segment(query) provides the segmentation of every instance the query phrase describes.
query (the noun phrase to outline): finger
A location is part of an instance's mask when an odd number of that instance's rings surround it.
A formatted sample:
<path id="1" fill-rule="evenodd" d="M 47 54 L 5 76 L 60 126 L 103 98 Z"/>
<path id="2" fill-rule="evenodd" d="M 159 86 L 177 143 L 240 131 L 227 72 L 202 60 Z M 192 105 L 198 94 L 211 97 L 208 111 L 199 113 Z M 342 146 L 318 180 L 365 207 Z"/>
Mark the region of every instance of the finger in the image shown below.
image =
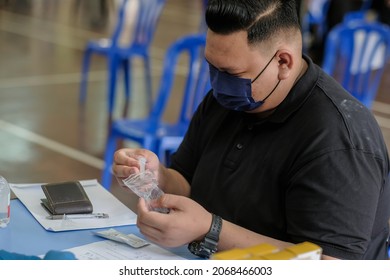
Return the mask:
<path id="1" fill-rule="evenodd" d="M 134 167 L 130 167 L 125 165 L 118 165 L 114 164 L 112 168 L 114 175 L 120 179 L 124 179 L 131 175 L 132 174 L 139 172 L 138 168 Z"/>
<path id="2" fill-rule="evenodd" d="M 159 227 L 158 219 L 154 217 L 157 212 L 150 211 L 144 199 L 140 198 L 137 205 L 137 225 L 141 232 L 143 234 L 149 237 L 157 238 L 157 236 L 161 234 L 161 230 Z"/>
<path id="3" fill-rule="evenodd" d="M 118 165 L 134 166 L 138 166 L 138 161 L 133 149 L 122 149 L 115 152 L 114 157 L 114 162 Z"/>
<path id="4" fill-rule="evenodd" d="M 145 164 L 145 169 L 152 170 L 153 170 L 156 168 L 156 164 L 158 166 L 159 161 L 157 156 L 152 152 L 148 150 L 142 149 L 141 150 L 140 148 L 139 153 L 137 156 L 138 160 L 142 157 L 146 159 Z"/>
<path id="5" fill-rule="evenodd" d="M 141 234 L 142 234 L 150 240 L 151 240 L 154 242 L 159 240 L 161 236 L 162 235 L 160 230 L 158 229 L 143 223 L 143 222 L 138 219 L 137 220 L 137 227 L 138 227 Z"/>
<path id="6" fill-rule="evenodd" d="M 149 212 L 149 210 L 147 206 L 146 202 L 144 198 L 140 198 L 138 201 L 137 207 L 138 211 L 139 214 L 137 215 L 143 215 L 141 214 L 145 213 Z"/>
<path id="7" fill-rule="evenodd" d="M 148 205 L 144 199 L 142 198 L 141 197 L 137 205 L 137 213 L 138 217 L 137 222 L 139 222 L 150 227 L 152 227 L 158 230 L 159 231 L 163 231 L 164 226 L 166 226 L 166 225 L 169 220 L 168 218 L 167 220 L 167 214 L 163 213 L 160 213 L 156 211 L 152 211 L 150 210 Z"/>
<path id="8" fill-rule="evenodd" d="M 126 163 L 128 160 L 128 158 L 131 158 L 132 150 L 133 149 L 118 149 L 114 154 L 114 161 L 119 164 L 126 164 Z"/>
<path id="9" fill-rule="evenodd" d="M 146 232 L 145 232 L 141 229 L 139 229 L 140 233 L 148 240 L 154 243 L 159 244 L 159 239 L 152 235 L 150 235 Z"/>
<path id="10" fill-rule="evenodd" d="M 184 208 L 185 204 L 185 201 L 189 199 L 187 198 L 182 196 L 170 194 L 163 194 L 157 201 L 159 207 L 163 207 L 164 208 L 180 210 Z"/>
<path id="11" fill-rule="evenodd" d="M 132 149 L 122 149 L 117 151 L 114 155 L 114 163 L 112 167 L 113 172 L 118 178 L 122 179 L 126 178 L 132 174 L 137 173 L 139 172 L 140 168 L 139 162 L 138 160 L 139 156 L 136 155 L 136 151 Z"/>
<path id="12" fill-rule="evenodd" d="M 146 202 L 144 198 L 140 198 L 137 205 L 137 210 L 138 220 L 139 220 L 143 223 L 149 226 L 152 226 L 157 227 L 158 223 L 159 217 L 154 214 L 158 214 L 158 212 L 156 212 L 149 210 L 148 204 Z"/>

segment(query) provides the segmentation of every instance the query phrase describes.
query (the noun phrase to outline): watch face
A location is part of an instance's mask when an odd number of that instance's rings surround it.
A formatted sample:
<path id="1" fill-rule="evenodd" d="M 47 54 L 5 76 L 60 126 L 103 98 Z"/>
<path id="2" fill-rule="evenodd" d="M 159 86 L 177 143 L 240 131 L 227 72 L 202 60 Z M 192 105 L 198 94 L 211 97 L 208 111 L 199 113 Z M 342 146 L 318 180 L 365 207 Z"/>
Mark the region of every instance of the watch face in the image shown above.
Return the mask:
<path id="1" fill-rule="evenodd" d="M 202 241 L 194 241 L 190 243 L 189 242 L 188 248 L 190 252 L 200 257 L 209 259 L 211 255 L 217 251 L 217 247 L 219 239 L 219 235 L 221 231 L 222 225 L 222 218 L 214 214 L 212 214 L 212 221 L 209 232 L 206 235 Z"/>
<path id="2" fill-rule="evenodd" d="M 211 254 L 211 251 L 208 249 L 204 247 L 202 242 L 198 242 L 194 241 L 194 242 L 189 243 L 188 248 L 191 253 L 202 258 L 210 258 Z"/>

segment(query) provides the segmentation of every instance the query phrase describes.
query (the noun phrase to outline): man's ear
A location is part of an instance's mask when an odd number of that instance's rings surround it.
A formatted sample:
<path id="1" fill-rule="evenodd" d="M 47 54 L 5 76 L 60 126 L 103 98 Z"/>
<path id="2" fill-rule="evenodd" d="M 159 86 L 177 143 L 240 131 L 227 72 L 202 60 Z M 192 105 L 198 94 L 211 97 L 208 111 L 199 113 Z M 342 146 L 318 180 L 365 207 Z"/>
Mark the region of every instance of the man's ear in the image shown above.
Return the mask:
<path id="1" fill-rule="evenodd" d="M 279 67 L 279 71 L 278 76 L 279 80 L 283 80 L 288 78 L 292 71 L 293 65 L 293 58 L 292 54 L 287 51 L 284 51 L 282 50 L 277 53 L 276 58 L 278 59 Z"/>

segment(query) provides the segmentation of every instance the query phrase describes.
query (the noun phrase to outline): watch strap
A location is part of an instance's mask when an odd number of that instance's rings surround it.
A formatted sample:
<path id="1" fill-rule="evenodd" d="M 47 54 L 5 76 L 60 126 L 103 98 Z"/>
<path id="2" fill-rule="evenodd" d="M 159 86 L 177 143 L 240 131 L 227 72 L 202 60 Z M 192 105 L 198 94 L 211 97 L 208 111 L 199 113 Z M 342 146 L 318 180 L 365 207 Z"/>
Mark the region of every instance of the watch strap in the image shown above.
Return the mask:
<path id="1" fill-rule="evenodd" d="M 222 218 L 214 214 L 212 214 L 212 221 L 209 232 L 206 235 L 204 239 L 204 243 L 207 245 L 210 245 L 210 249 L 211 247 L 215 247 L 214 253 L 215 252 L 217 247 L 222 226 Z"/>
<path id="2" fill-rule="evenodd" d="M 203 258 L 208 258 L 214 253 L 217 251 L 217 247 L 219 239 L 219 237 L 222 227 L 222 218 L 214 214 L 212 214 L 212 220 L 210 228 L 208 232 L 205 236 L 203 240 L 199 241 L 194 241 L 190 243 L 188 247 L 190 251 L 194 254 Z"/>

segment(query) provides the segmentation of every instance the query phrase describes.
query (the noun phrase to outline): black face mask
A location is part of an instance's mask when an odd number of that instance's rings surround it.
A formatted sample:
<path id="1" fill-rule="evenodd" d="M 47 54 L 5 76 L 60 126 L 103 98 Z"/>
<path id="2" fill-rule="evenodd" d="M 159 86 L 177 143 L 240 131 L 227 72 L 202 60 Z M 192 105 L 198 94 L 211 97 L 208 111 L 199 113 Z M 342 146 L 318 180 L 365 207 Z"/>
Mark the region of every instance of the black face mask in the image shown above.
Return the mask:
<path id="1" fill-rule="evenodd" d="M 229 74 L 225 72 L 220 71 L 215 67 L 209 63 L 210 73 L 210 77 L 211 83 L 213 90 L 213 94 L 216 99 L 221 105 L 227 109 L 231 110 L 240 111 L 250 111 L 255 109 L 262 105 L 267 98 L 273 93 L 279 84 L 280 80 L 271 92 L 262 100 L 256 102 L 252 97 L 252 89 L 251 84 L 256 81 L 269 65 L 275 56 L 276 52 L 275 54 L 253 81 L 250 79 L 237 77 Z"/>

